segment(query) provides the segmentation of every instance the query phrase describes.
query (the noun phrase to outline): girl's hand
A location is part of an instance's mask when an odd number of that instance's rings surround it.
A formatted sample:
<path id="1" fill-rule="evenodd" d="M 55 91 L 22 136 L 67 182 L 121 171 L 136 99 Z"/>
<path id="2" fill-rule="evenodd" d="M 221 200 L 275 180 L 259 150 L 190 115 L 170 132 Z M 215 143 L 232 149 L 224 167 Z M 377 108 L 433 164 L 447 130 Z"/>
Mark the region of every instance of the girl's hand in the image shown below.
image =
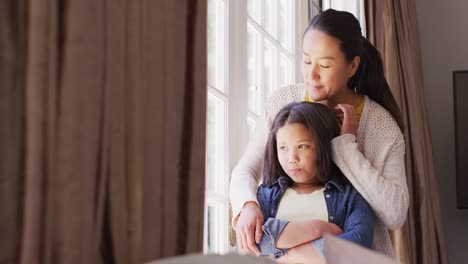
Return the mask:
<path id="1" fill-rule="evenodd" d="M 340 227 L 333 223 L 331 223 L 321 220 L 310 220 L 308 221 L 310 226 L 311 227 L 317 230 L 317 234 L 318 234 L 316 238 L 313 238 L 313 240 L 323 237 L 323 233 L 327 233 L 331 234 L 335 236 L 342 234 L 343 232 Z"/>
<path id="2" fill-rule="evenodd" d="M 341 129 L 341 135 L 348 134 L 352 134 L 356 136 L 359 125 L 359 123 L 356 116 L 355 109 L 352 105 L 346 104 L 339 104 L 335 107 L 335 111 L 336 110 L 343 113 L 344 115 L 343 123 Z"/>
<path id="3" fill-rule="evenodd" d="M 340 227 L 339 227 L 335 224 L 334 223 L 330 223 L 324 222 L 322 226 L 322 236 L 323 234 L 323 233 L 327 233 L 331 234 L 335 236 L 342 234 L 343 232 Z"/>
<path id="4" fill-rule="evenodd" d="M 260 252 L 256 244 L 260 242 L 262 236 L 263 216 L 262 212 L 258 206 L 255 202 L 249 202 L 244 205 L 239 216 L 235 225 L 236 234 L 237 240 L 241 249 L 250 254 L 260 255 Z"/>

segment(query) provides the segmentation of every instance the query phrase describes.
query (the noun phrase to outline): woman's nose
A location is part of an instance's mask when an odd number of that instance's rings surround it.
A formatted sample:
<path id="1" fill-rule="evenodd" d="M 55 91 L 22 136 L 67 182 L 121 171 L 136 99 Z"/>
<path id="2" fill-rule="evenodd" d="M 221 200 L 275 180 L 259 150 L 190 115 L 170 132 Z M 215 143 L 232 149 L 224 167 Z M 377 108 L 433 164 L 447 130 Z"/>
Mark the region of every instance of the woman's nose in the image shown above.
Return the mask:
<path id="1" fill-rule="evenodd" d="M 318 64 L 313 64 L 312 66 L 311 64 L 310 75 L 310 76 L 312 80 L 316 80 L 320 79 Z"/>

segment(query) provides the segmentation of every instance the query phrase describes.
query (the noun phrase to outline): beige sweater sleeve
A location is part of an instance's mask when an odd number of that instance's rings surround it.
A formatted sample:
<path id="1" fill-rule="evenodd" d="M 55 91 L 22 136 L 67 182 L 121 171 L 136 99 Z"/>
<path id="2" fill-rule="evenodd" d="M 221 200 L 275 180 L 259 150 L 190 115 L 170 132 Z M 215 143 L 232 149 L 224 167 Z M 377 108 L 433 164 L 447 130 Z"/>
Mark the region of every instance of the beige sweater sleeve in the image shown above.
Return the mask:
<path id="1" fill-rule="evenodd" d="M 234 219 L 238 216 L 245 203 L 252 200 L 258 204 L 256 196 L 258 185 L 262 177 L 263 158 L 265 145 L 266 143 L 268 131 L 267 126 L 267 115 L 265 112 L 257 121 L 253 138 L 250 141 L 244 154 L 238 162 L 231 174 L 230 187 L 230 198 Z"/>
<path id="2" fill-rule="evenodd" d="M 374 167 L 358 148 L 358 144 L 354 135 L 346 134 L 332 140 L 333 160 L 357 190 L 366 200 L 370 205 L 380 220 L 390 229 L 395 230 L 401 227 L 405 223 L 409 202 L 409 195 L 406 181 L 404 157 L 405 145 L 403 140 L 398 140 L 390 148 L 385 162 L 383 167 L 380 171 Z"/>

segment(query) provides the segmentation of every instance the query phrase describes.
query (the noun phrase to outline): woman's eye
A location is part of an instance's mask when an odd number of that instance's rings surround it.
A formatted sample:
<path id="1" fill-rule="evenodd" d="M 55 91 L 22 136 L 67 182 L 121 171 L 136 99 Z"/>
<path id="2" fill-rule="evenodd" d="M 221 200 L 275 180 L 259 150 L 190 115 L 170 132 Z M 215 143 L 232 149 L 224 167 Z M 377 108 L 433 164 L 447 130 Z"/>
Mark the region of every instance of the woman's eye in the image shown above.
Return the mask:
<path id="1" fill-rule="evenodd" d="M 283 146 L 281 146 L 277 149 L 281 150 L 285 150 L 285 147 Z"/>
<path id="2" fill-rule="evenodd" d="M 304 61 L 305 64 L 311 64 L 311 62 L 309 61 Z"/>
<path id="3" fill-rule="evenodd" d="M 325 68 L 330 68 L 330 66 L 324 65 L 320 65 L 320 67 Z"/>
<path id="4" fill-rule="evenodd" d="M 306 145 L 299 145 L 299 149 L 305 149 L 309 146 Z"/>

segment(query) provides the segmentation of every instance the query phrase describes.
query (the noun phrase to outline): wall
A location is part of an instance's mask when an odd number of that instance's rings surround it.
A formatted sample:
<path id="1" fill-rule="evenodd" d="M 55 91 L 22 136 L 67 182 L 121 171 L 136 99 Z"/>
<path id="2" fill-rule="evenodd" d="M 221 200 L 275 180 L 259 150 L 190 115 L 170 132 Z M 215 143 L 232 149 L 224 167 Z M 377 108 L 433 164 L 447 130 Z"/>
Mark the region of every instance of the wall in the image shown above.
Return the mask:
<path id="1" fill-rule="evenodd" d="M 433 0 L 416 0 L 417 11 L 423 61 L 423 68 L 426 104 L 431 131 L 436 169 L 439 184 L 439 188 L 445 233 L 450 264 L 468 263 L 468 210 L 457 210 L 456 205 L 456 189 L 455 166 L 453 97 L 453 89 L 452 70 L 468 70 L 468 0 L 451 0 L 447 1 Z M 464 175 L 468 178 L 468 172 Z"/>

